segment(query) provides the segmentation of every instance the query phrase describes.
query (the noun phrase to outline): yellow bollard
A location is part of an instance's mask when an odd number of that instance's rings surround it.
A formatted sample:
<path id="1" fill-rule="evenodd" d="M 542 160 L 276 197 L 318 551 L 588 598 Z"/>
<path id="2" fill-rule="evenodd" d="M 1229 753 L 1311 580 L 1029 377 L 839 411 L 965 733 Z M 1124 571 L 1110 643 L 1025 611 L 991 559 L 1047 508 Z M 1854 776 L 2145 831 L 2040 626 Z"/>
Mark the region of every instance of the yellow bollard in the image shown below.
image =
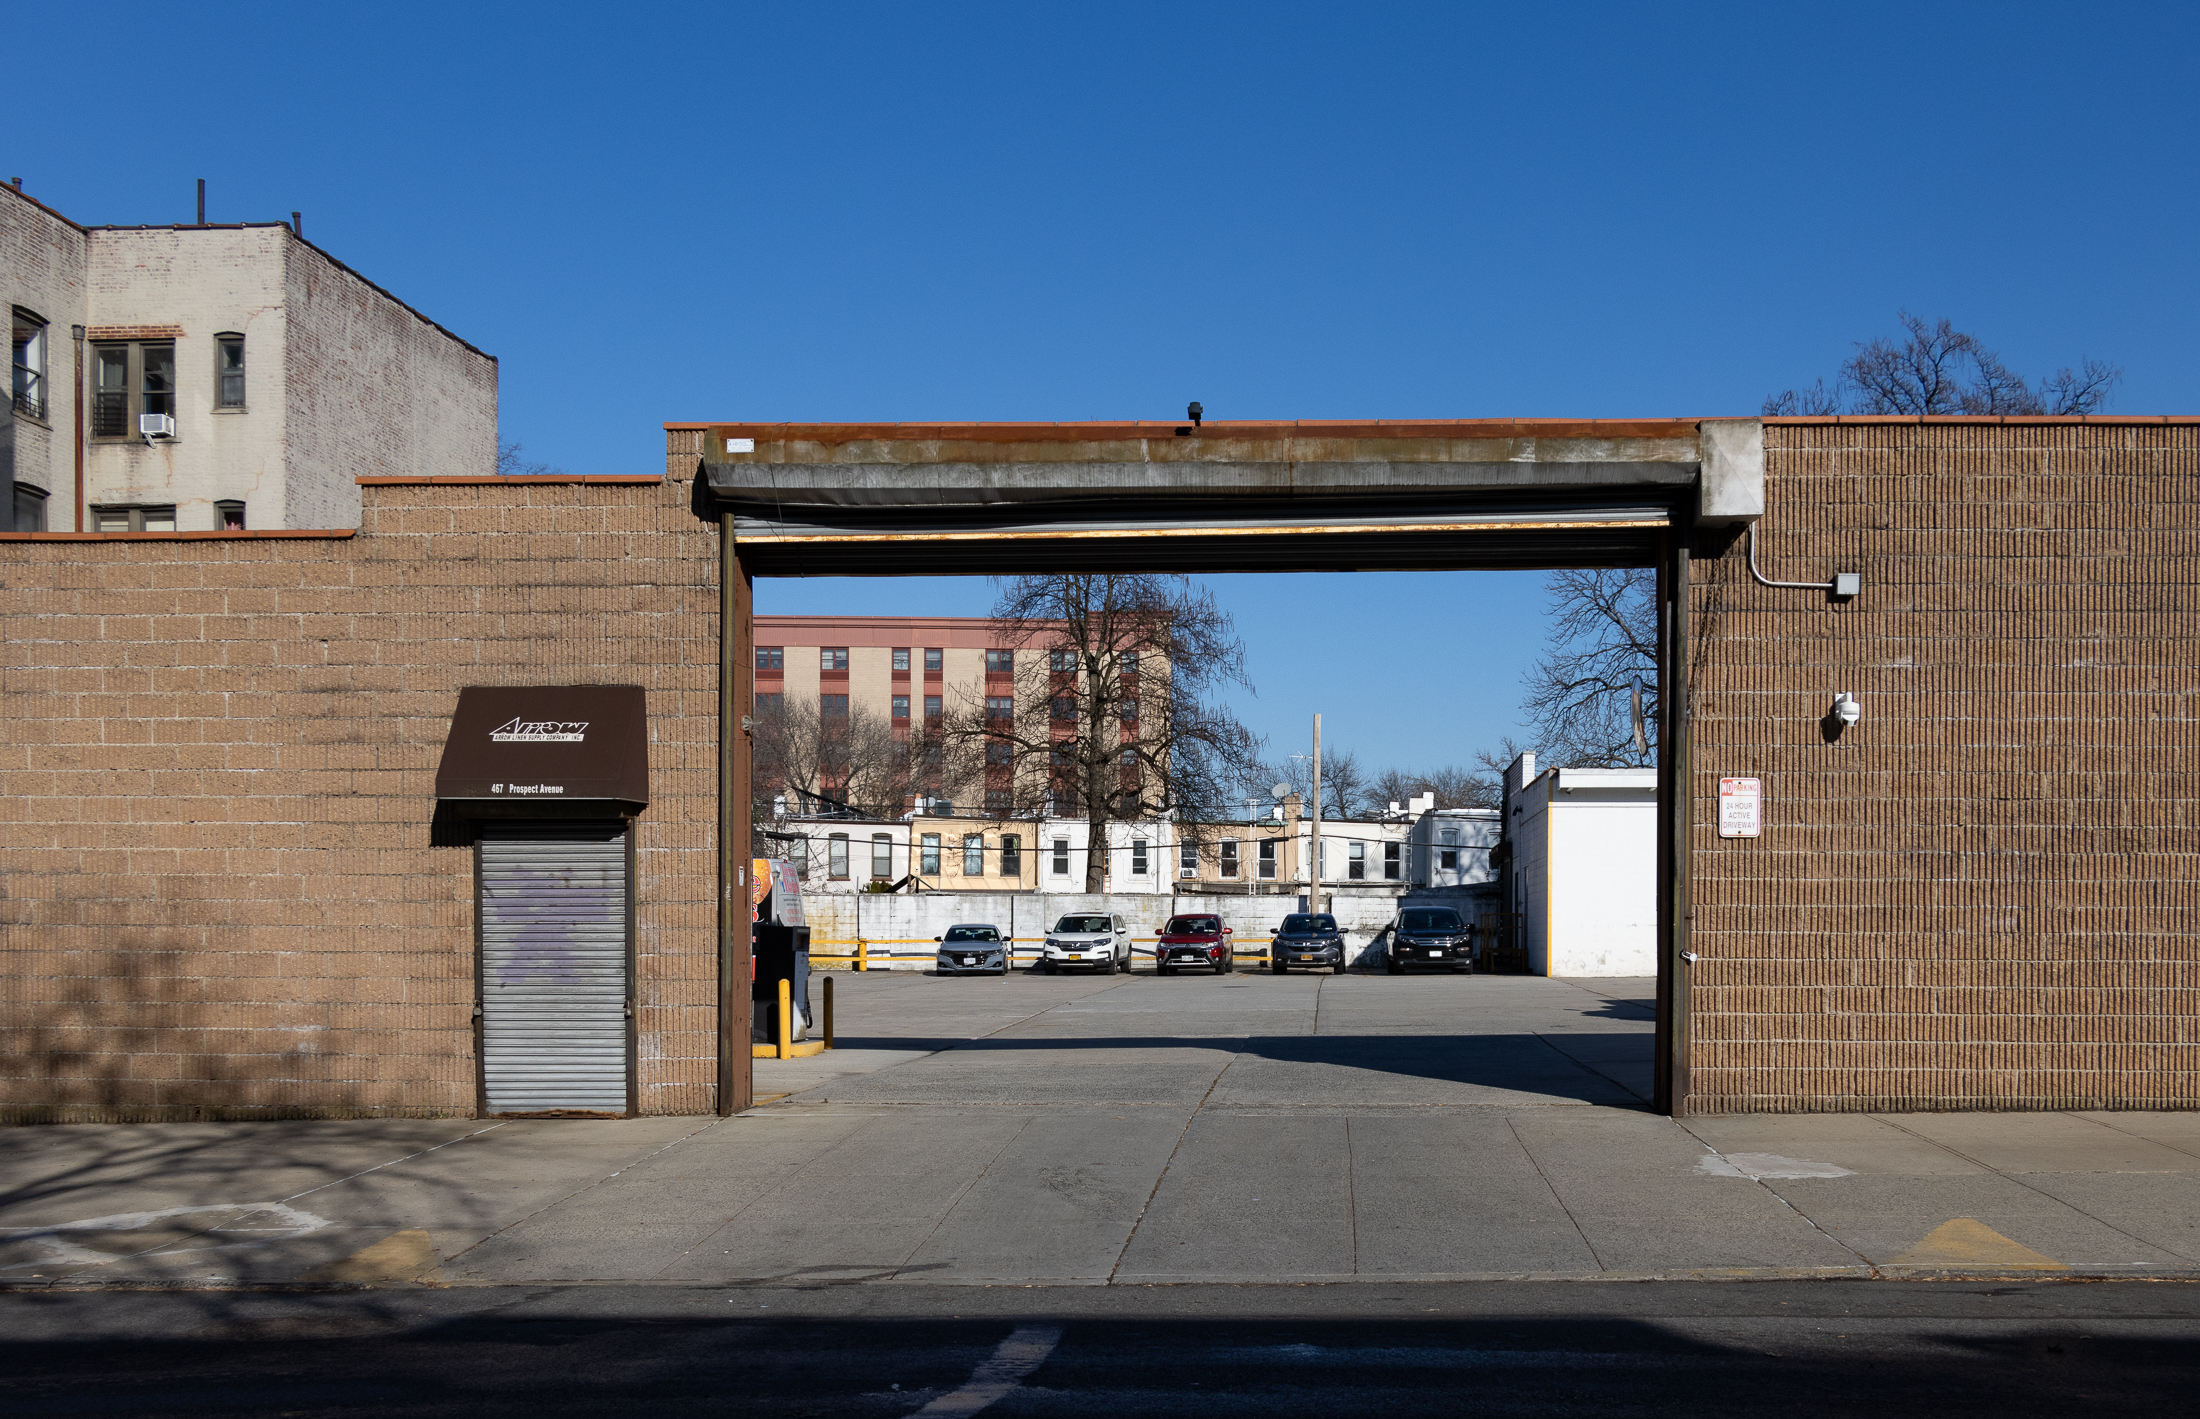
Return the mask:
<path id="1" fill-rule="evenodd" d="M 783 1060 L 792 1058 L 791 1014 L 792 1010 L 791 991 L 791 981 L 782 977 L 778 983 L 777 1043 L 778 1057 Z"/>
<path id="2" fill-rule="evenodd" d="M 867 968 L 867 959 L 866 942 L 859 936 L 856 940 L 856 953 L 854 969 L 858 972 L 864 972 Z"/>
<path id="3" fill-rule="evenodd" d="M 828 975 L 823 980 L 823 1043 L 826 1050 L 834 1049 L 834 984 L 832 976 Z"/>

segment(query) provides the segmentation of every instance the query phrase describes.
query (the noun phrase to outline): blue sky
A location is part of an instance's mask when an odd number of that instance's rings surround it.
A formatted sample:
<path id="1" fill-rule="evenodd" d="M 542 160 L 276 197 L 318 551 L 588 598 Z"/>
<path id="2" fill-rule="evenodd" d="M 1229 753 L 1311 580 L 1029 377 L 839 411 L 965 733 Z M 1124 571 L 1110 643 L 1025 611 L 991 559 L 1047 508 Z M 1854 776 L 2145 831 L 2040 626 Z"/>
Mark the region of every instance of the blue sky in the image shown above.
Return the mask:
<path id="1" fill-rule="evenodd" d="M 194 178 L 207 178 L 212 220 L 274 219 L 302 209 L 312 239 L 501 360 L 503 428 L 535 457 L 583 473 L 656 468 L 663 420 L 1172 418 L 1197 397 L 1212 418 L 1691 415 L 1753 412 L 1767 392 L 1831 372 L 1854 342 L 1890 330 L 1896 308 L 1951 318 L 2033 374 L 2093 354 L 2127 369 L 2117 411 L 2195 412 L 2196 10 L 2192 5 L 743 5 L 538 5 L 174 6 L 130 10 L 122 39 L 106 12 L 35 6 L 9 22 L 20 93 L 3 175 L 85 223 L 190 221 Z M 1308 682 L 1358 695 L 1362 757 L 1440 763 L 1508 731 L 1519 669 L 1536 644 L 1537 578 L 1454 575 L 1416 581 L 1468 606 L 1437 649 L 1376 581 L 1300 578 L 1234 602 L 1262 669 L 1258 727 L 1297 737 Z M 759 597 L 775 611 L 880 605 L 881 589 L 793 582 Z M 1382 710 L 1359 689 L 1403 666 L 1446 708 Z M 932 610 L 983 613 L 986 591 L 936 586 Z M 1292 658 L 1313 643 L 1332 648 L 1318 667 Z"/>

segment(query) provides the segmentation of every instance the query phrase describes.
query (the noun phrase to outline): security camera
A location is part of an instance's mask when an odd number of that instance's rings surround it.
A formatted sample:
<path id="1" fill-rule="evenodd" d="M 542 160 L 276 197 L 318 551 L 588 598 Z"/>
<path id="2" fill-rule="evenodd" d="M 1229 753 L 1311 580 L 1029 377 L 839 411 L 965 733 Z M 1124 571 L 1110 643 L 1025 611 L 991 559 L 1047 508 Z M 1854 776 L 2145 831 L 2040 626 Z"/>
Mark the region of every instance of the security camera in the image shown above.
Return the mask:
<path id="1" fill-rule="evenodd" d="M 1829 713 L 1844 727 L 1853 726 L 1861 720 L 1862 712 L 1860 703 L 1851 692 L 1841 692 L 1837 696 Z"/>

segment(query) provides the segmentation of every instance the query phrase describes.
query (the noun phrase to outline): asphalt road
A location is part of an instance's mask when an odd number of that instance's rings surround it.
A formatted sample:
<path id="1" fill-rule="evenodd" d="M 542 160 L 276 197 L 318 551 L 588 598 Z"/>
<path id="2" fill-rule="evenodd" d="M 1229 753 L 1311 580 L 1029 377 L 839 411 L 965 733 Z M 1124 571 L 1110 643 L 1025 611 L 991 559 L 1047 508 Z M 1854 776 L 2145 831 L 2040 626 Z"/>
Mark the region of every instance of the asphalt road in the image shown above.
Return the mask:
<path id="1" fill-rule="evenodd" d="M 1583 1416 L 2164 1414 L 2184 1411 L 2200 1357 L 2200 1284 L 2171 1282 L 1535 1283 L 1097 1288 L 842 1287 L 505 1287 L 335 1293 L 57 1292 L 0 1294 L 0 1411 L 26 1419 L 46 1415 L 439 1416 L 650 1414 L 1120 1416 L 1561 1414 Z"/>

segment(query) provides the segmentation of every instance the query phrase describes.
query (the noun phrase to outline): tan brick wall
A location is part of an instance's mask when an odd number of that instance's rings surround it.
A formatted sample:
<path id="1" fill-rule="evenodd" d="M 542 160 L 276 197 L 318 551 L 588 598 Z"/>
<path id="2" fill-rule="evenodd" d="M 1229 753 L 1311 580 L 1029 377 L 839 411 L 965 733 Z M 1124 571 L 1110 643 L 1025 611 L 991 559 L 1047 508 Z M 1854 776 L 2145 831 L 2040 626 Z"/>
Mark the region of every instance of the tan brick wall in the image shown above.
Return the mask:
<path id="1" fill-rule="evenodd" d="M 714 1102 L 715 535 L 689 513 L 687 484 L 367 487 L 361 535 L 351 540 L 25 541 L 0 545 L 10 624 L 0 705 L 0 844 L 7 896 L 0 903 L 0 1117 L 121 1118 L 473 1113 L 471 849 L 431 843 L 432 777 L 461 685 L 640 683 L 650 697 L 652 800 L 638 831 L 641 1106 L 649 1113 L 705 1112 Z"/>
<path id="2" fill-rule="evenodd" d="M 1768 512 L 1759 530 L 1759 569 L 1775 580 L 1815 580 L 1858 569 L 1864 593 L 1849 604 L 1751 582 L 1739 538 L 1701 539 L 1693 566 L 1694 977 L 1688 1108 L 1696 1111 L 2200 1106 L 2200 776 L 2200 428 L 2162 425 L 1781 424 L 1767 428 Z M 1763 778 L 1766 827 L 1755 841 L 1716 837 L 1716 782 L 1723 774 Z M 1840 690 L 1862 700 L 1863 722 L 1828 743 L 1819 719 Z"/>

